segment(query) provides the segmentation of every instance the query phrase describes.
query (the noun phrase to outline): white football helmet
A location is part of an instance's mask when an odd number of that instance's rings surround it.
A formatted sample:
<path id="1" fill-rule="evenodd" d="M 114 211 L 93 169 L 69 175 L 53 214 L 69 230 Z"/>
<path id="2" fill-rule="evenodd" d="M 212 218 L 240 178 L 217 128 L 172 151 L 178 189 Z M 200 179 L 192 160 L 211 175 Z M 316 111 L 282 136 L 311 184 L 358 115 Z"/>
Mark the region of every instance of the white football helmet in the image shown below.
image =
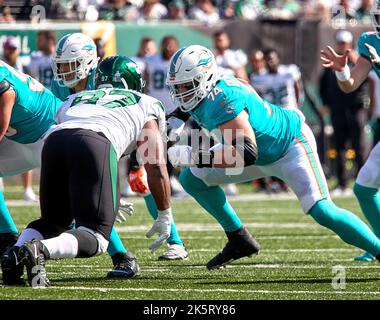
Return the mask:
<path id="1" fill-rule="evenodd" d="M 209 49 L 199 45 L 192 45 L 187 47 L 182 48 L 175 53 L 172 57 L 169 64 L 166 82 L 169 88 L 170 93 L 175 105 L 185 112 L 191 111 L 193 109 L 205 98 L 215 84 L 218 79 L 218 70 L 214 55 Z"/>
<path id="2" fill-rule="evenodd" d="M 86 78 L 90 74 L 91 70 L 97 66 L 98 60 L 96 46 L 92 38 L 87 35 L 80 33 L 73 33 L 65 36 L 60 39 L 53 54 L 52 63 L 54 78 L 60 86 L 65 86 L 71 88 L 75 86 L 79 81 Z"/>

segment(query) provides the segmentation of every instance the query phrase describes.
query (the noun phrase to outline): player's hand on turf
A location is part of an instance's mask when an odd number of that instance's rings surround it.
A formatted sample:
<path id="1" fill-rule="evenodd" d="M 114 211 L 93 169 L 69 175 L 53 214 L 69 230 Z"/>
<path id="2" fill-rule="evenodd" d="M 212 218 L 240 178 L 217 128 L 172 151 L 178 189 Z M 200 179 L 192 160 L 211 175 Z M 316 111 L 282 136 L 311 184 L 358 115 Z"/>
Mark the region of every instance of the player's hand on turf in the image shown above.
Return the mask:
<path id="1" fill-rule="evenodd" d="M 380 64 L 380 57 L 377 52 L 375 48 L 372 46 L 366 43 L 365 45 L 367 48 L 370 54 L 371 58 L 371 62 L 375 64 Z"/>
<path id="2" fill-rule="evenodd" d="M 174 167 L 187 167 L 194 166 L 194 161 L 192 157 L 192 147 L 185 145 L 176 145 L 168 149 L 168 158 L 171 163 Z"/>
<path id="3" fill-rule="evenodd" d="M 166 214 L 158 213 L 158 216 L 151 229 L 146 233 L 146 238 L 150 238 L 156 233 L 158 233 L 158 237 L 149 247 L 152 253 L 158 249 L 169 237 L 171 232 L 171 224 L 172 218 L 171 214 Z"/>
<path id="4" fill-rule="evenodd" d="M 131 170 L 128 175 L 128 182 L 130 186 L 132 191 L 138 193 L 142 194 L 146 194 L 150 191 L 149 190 L 147 182 L 146 172 L 143 166 L 136 170 Z"/>
<path id="5" fill-rule="evenodd" d="M 177 142 L 180 138 L 180 136 L 185 126 L 185 122 L 175 117 L 169 117 L 167 121 L 167 125 L 168 137 L 169 141 Z"/>
<path id="6" fill-rule="evenodd" d="M 126 216 L 124 215 L 128 215 L 131 216 L 134 212 L 134 210 L 133 203 L 128 202 L 122 199 L 120 199 L 120 203 L 118 212 L 116 216 L 116 221 L 120 223 L 122 223 L 126 221 Z"/>
<path id="7" fill-rule="evenodd" d="M 330 68 L 334 70 L 335 71 L 342 72 L 347 64 L 348 64 L 348 57 L 350 53 L 351 50 L 348 50 L 342 55 L 337 54 L 335 50 L 331 47 L 327 45 L 326 52 L 325 50 L 321 50 L 321 54 L 320 58 L 322 62 L 322 66 L 326 68 Z"/>

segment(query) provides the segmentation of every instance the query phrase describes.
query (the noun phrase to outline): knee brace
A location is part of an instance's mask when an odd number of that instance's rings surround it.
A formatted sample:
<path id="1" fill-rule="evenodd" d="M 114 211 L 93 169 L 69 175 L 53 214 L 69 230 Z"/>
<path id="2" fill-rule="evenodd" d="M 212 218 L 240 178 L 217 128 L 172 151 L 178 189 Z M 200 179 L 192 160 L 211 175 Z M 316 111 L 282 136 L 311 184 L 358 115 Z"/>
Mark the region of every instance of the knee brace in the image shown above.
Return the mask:
<path id="1" fill-rule="evenodd" d="M 77 228 L 78 229 L 67 231 L 77 238 L 78 242 L 78 253 L 77 258 L 86 258 L 95 256 L 100 254 L 106 252 L 109 243 L 100 233 L 85 227 L 81 226 Z"/>

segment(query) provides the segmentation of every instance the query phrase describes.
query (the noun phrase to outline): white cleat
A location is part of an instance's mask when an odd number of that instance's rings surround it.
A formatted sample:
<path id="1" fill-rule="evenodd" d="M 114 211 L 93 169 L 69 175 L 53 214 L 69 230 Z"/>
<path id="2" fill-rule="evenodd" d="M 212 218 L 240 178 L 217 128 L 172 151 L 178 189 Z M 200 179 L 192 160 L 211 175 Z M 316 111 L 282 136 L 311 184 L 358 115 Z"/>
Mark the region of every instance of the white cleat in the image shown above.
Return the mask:
<path id="1" fill-rule="evenodd" d="M 29 202 L 38 202 L 39 200 L 38 196 L 37 196 L 31 188 L 29 188 L 24 191 L 23 200 Z"/>
<path id="2" fill-rule="evenodd" d="M 181 245 L 175 244 L 171 244 L 167 250 L 157 259 L 160 260 L 172 260 L 170 261 L 177 260 L 187 260 L 188 258 L 188 253 L 185 247 Z"/>
<path id="3" fill-rule="evenodd" d="M 226 184 L 224 188 L 224 190 L 227 196 L 234 196 L 238 195 L 238 189 L 235 184 Z"/>

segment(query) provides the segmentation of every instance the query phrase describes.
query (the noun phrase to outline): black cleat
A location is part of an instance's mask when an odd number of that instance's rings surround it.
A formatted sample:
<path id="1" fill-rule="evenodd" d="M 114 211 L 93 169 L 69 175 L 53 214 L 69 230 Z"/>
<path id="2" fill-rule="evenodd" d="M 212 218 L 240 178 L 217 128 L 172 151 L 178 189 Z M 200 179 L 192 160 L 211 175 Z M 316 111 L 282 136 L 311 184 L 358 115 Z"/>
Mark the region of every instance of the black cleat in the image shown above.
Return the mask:
<path id="1" fill-rule="evenodd" d="M 1 267 L 2 271 L 3 285 L 12 286 L 21 285 L 25 285 L 25 282 L 23 276 L 24 271 L 24 267 L 20 260 L 18 255 L 19 247 L 15 246 L 8 248 L 6 252 L 2 255 L 1 260 Z"/>
<path id="2" fill-rule="evenodd" d="M 0 233 L 0 257 L 11 247 L 15 245 L 18 239 L 18 234 L 16 233 Z"/>
<path id="3" fill-rule="evenodd" d="M 108 272 L 107 277 L 108 278 L 132 278 L 138 276 L 140 273 L 140 268 L 137 262 L 136 258 L 132 253 L 128 252 L 129 253 L 117 254 L 116 254 L 112 256 L 112 260 L 114 265 L 114 267 L 112 271 Z"/>
<path id="4" fill-rule="evenodd" d="M 49 258 L 49 254 L 46 248 L 41 241 L 36 240 L 32 240 L 25 243 L 19 250 L 19 257 L 21 261 L 26 267 L 28 277 L 28 281 L 31 287 L 38 288 L 50 287 L 50 282 L 47 276 L 45 265 L 45 261 Z"/>
<path id="5" fill-rule="evenodd" d="M 226 232 L 228 239 L 227 243 L 223 250 L 207 263 L 207 269 L 209 270 L 217 268 L 220 268 L 233 261 L 245 257 L 249 257 L 253 254 L 257 254 L 260 250 L 260 246 L 256 240 L 249 232 L 244 226 L 238 230 L 233 232 Z"/>

